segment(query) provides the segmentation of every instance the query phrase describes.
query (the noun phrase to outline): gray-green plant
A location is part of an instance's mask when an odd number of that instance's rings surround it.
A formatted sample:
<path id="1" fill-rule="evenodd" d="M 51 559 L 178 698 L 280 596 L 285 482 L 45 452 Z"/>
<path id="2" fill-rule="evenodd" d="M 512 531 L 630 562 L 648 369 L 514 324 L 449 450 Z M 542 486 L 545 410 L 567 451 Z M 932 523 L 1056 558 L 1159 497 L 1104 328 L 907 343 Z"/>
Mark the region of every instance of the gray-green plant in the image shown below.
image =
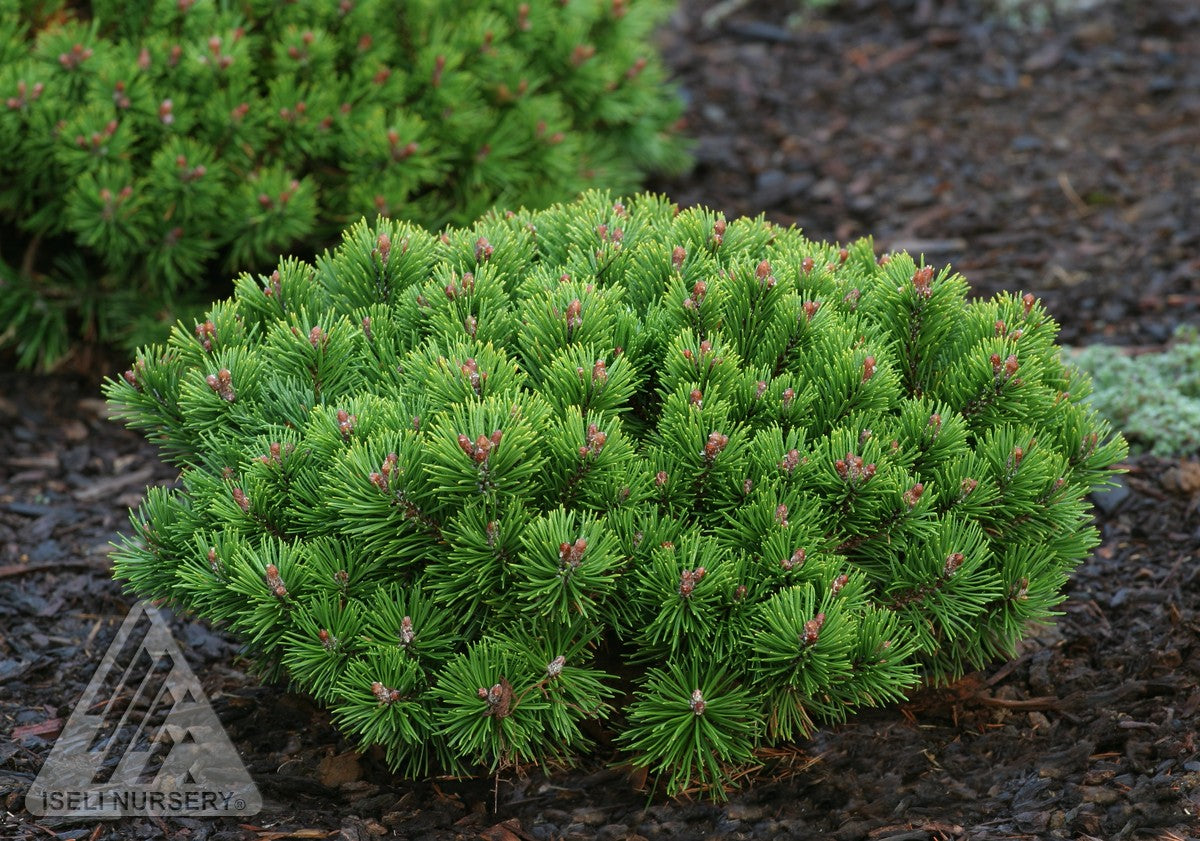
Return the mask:
<path id="1" fill-rule="evenodd" d="M 1068 359 L 1091 374 L 1094 390 L 1087 400 L 1116 428 L 1121 430 L 1133 449 L 1163 456 L 1195 455 L 1200 453 L 1200 333 L 1195 326 L 1183 325 L 1177 329 L 1167 349 L 1161 352 L 1131 354 L 1120 348 L 1099 344 L 1068 352 Z"/>

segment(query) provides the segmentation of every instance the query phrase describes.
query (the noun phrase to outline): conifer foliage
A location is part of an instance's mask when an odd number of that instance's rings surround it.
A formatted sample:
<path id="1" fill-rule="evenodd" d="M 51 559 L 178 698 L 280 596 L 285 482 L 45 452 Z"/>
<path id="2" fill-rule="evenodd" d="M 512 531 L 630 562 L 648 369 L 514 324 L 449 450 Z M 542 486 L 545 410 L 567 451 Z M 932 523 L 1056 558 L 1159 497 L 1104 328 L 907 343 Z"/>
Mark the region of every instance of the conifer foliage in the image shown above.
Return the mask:
<path id="1" fill-rule="evenodd" d="M 317 253 L 361 216 L 389 215 L 430 226 L 469 223 L 497 202 L 538 207 L 572 198 L 589 185 L 634 190 L 647 172 L 679 169 L 687 159 L 672 128 L 682 109 L 647 36 L 671 5 L 665 0 L 244 0 L 161 0 L 34 3 L 0 0 L 0 260 L 0 342 L 17 346 L 24 363 L 50 362 L 64 351 L 74 328 L 108 339 L 157 322 L 211 279 L 272 266 L 282 253 Z"/>
<path id="2" fill-rule="evenodd" d="M 184 470 L 179 490 L 151 489 L 114 564 L 134 592 L 180 605 L 239 633 L 269 673 L 285 674 L 332 709 L 335 721 L 410 775 L 571 759 L 606 721 L 626 757 L 676 792 L 695 785 L 718 793 L 761 747 L 806 736 L 817 722 L 839 722 L 856 710 L 897 700 L 921 680 L 946 681 L 1011 651 L 1030 623 L 1052 617 L 1068 574 L 1097 543 L 1086 494 L 1107 482 L 1126 447 L 1084 402 L 1088 380 L 1060 362 L 1055 323 L 1031 294 L 967 303 L 965 280 L 898 254 L 876 258 L 869 240 L 839 249 L 755 218 L 733 220 L 645 195 L 621 202 L 597 193 L 541 212 L 497 213 L 438 235 L 388 219 L 356 225 L 314 265 L 285 259 L 271 275 L 239 277 L 235 296 L 214 306 L 204 321 L 140 352 L 131 368 L 105 388 L 119 416 L 147 433 Z"/>

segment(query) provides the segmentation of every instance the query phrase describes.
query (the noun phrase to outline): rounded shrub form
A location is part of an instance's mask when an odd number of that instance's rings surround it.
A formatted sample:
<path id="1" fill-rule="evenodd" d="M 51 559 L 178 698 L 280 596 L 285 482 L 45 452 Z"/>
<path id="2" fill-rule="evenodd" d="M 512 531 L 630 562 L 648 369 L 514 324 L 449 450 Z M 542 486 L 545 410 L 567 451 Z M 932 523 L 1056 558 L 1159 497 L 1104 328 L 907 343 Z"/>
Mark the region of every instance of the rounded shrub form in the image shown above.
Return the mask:
<path id="1" fill-rule="evenodd" d="M 269 267 L 284 253 L 314 253 L 335 242 L 342 228 L 365 215 L 385 214 L 427 225 L 467 224 L 498 202 L 539 207 L 572 198 L 588 186 L 634 190 L 647 172 L 678 170 L 687 160 L 673 126 L 682 110 L 648 35 L 672 7 L 666 0 L 312 0 L 282 3 L 271 0 L 163 0 L 26 3 L 0 0 L 0 259 L 0 319 L 25 362 L 54 360 L 78 326 L 109 339 L 154 324 L 214 277 Z"/>
<path id="2" fill-rule="evenodd" d="M 205 321 L 141 352 L 131 369 L 105 387 L 119 417 L 144 430 L 183 471 L 179 490 L 151 489 L 115 559 L 115 572 L 137 593 L 183 606 L 240 634 L 268 670 L 283 673 L 329 706 L 342 729 L 384 747 L 392 764 L 408 775 L 567 760 L 587 748 L 597 720 L 607 720 L 625 756 L 676 792 L 694 785 L 718 792 L 760 747 L 805 736 L 817 721 L 840 721 L 857 709 L 897 700 L 921 680 L 945 681 L 1011 652 L 1030 622 L 1051 617 L 1069 573 L 1098 542 L 1085 495 L 1108 479 L 1125 446 L 1086 405 L 1087 379 L 1061 363 L 1052 319 L 1030 294 L 967 303 L 965 280 L 898 254 L 876 258 L 869 240 L 839 249 L 755 218 L 734 220 L 646 195 L 620 202 L 595 193 L 542 212 L 497 213 L 438 235 L 398 221 L 361 222 L 313 265 L 287 259 L 270 276 L 240 276 L 233 299 L 216 304 Z"/>

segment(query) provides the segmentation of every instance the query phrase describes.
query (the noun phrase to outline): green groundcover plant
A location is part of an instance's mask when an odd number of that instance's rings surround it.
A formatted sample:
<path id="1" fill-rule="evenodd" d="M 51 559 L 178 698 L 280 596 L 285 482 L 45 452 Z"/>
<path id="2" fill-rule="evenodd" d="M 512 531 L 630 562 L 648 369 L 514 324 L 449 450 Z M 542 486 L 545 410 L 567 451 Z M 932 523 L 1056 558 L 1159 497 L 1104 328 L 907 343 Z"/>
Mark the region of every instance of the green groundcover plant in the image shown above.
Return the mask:
<path id="1" fill-rule="evenodd" d="M 921 680 L 942 682 L 1011 652 L 1029 624 L 1052 616 L 1068 574 L 1097 543 L 1086 494 L 1109 479 L 1126 446 L 1086 404 L 1087 378 L 1060 362 L 1055 323 L 1030 294 L 966 303 L 966 281 L 898 254 L 876 258 L 869 240 L 839 249 L 755 218 L 734 220 L 646 195 L 621 202 L 597 193 L 542 212 L 496 213 L 438 235 L 388 219 L 352 226 L 339 247 L 310 264 L 286 259 L 272 275 L 239 277 L 235 296 L 214 306 L 205 320 L 141 351 L 130 369 L 105 385 L 117 416 L 148 434 L 183 471 L 180 489 L 151 489 L 114 561 L 130 589 L 227 625 L 262 663 L 330 706 L 336 723 L 411 776 L 570 760 L 607 724 L 626 758 L 676 792 L 694 786 L 719 792 L 761 747 L 806 736 L 816 722 L 839 722 L 857 709 L 896 701 Z"/>
<path id="2" fill-rule="evenodd" d="M 0 284 L 0 343 L 15 346 L 24 364 L 53 362 L 79 331 L 102 339 L 165 334 L 162 318 L 202 292 L 207 281 L 273 265 L 282 253 L 317 253 L 361 216 L 391 215 L 429 226 L 468 223 L 497 203 L 542 206 L 574 197 L 589 185 L 631 191 L 649 171 L 679 170 L 687 160 L 673 127 L 683 109 L 647 36 L 672 5 L 666 0 L 159 0 L 81 2 L 0 0 Z"/>
<path id="3" fill-rule="evenodd" d="M 1098 344 L 1077 350 L 1070 357 L 1071 362 L 1091 374 L 1094 379 L 1094 390 L 1088 399 L 1099 413 L 1122 431 L 1135 448 L 1162 456 L 1200 455 L 1200 333 L 1195 326 L 1183 325 L 1177 329 L 1167 349 L 1161 352 L 1130 355 L 1118 348 Z"/>

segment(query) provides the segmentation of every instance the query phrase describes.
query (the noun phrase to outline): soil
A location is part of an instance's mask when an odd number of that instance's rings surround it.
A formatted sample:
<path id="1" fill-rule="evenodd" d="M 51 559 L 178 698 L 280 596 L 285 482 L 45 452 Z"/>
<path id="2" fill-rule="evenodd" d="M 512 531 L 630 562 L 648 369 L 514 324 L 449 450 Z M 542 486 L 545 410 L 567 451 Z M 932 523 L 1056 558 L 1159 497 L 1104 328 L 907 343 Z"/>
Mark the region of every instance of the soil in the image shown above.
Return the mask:
<path id="1" fill-rule="evenodd" d="M 231 639 L 199 622 L 171 618 L 175 636 L 264 796 L 264 811 L 250 818 L 92 821 L 35 818 L 24 810 L 24 796 L 132 601 L 110 577 L 106 549 L 147 486 L 175 479 L 142 438 L 105 420 L 98 374 L 120 371 L 121 361 L 92 359 L 83 374 L 0 374 L 0 835 L 15 839 L 283 839 L 287 838 L 572 839 L 1148 839 L 1200 838 L 1200 463 L 1135 456 L 1115 491 L 1094 497 L 1104 543 L 1070 580 L 1060 619 L 1027 638 L 1016 659 L 816 733 L 811 740 L 769 754 L 726 803 L 654 796 L 602 751 L 576 767 L 488 780 L 410 782 L 391 776 L 374 753 L 357 756 L 311 701 L 248 675 Z M 1160 346 L 1180 323 L 1200 323 L 1200 11 L 1193 0 L 1104 0 L 1085 14 L 1056 14 L 1037 29 L 972 2 L 846 0 L 791 27 L 800 0 L 759 0 L 741 6 L 686 0 L 663 35 L 664 50 L 690 101 L 685 130 L 697 139 L 697 169 L 653 186 L 677 200 L 797 225 L 813 237 L 843 240 L 873 233 L 878 251 L 907 248 L 964 272 L 980 295 L 1003 288 L 1033 291 L 1057 314 L 1066 343 L 1114 342 L 1137 349 Z"/>

